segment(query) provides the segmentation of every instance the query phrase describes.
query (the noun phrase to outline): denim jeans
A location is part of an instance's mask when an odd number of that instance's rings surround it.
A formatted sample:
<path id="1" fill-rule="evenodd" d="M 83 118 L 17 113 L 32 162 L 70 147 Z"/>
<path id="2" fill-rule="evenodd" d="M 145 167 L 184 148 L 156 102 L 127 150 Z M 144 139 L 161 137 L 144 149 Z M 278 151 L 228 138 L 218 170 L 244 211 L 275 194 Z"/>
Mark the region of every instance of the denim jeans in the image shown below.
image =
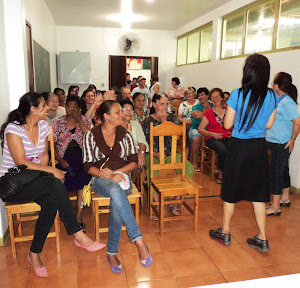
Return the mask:
<path id="1" fill-rule="evenodd" d="M 110 197 L 110 204 L 109 227 L 107 249 L 107 254 L 114 255 L 118 254 L 121 235 L 122 227 L 124 222 L 130 241 L 133 242 L 139 239 L 143 238 L 135 218 L 133 214 L 132 208 L 127 198 L 131 192 L 132 188 L 131 179 L 130 182 L 130 186 L 128 190 L 123 190 L 117 182 L 108 179 L 95 177 L 92 183 L 93 191 L 97 194 L 104 197 Z"/>

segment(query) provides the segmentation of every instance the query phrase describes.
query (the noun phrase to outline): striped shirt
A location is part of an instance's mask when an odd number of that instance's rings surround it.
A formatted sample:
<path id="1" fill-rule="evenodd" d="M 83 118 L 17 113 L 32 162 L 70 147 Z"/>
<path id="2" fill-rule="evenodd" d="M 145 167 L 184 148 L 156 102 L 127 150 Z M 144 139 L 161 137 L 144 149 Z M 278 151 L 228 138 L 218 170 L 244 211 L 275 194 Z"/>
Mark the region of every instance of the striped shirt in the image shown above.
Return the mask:
<path id="1" fill-rule="evenodd" d="M 37 145 L 35 147 L 30 139 L 24 126 L 25 125 L 18 125 L 14 123 L 9 123 L 6 128 L 4 132 L 3 160 L 0 172 L 0 176 L 4 175 L 8 170 L 16 165 L 12 157 L 8 148 L 6 136 L 9 133 L 16 135 L 22 139 L 23 145 L 25 153 L 25 159 L 32 162 L 39 164 L 40 162 L 40 155 L 44 152 L 45 148 L 45 138 L 49 135 L 50 131 L 49 127 L 46 121 L 42 120 L 38 122 L 39 128 L 39 137 Z"/>
<path id="2" fill-rule="evenodd" d="M 113 147 L 109 147 L 106 143 L 102 133 L 102 130 L 100 124 L 91 130 L 86 132 L 84 136 L 83 143 L 83 166 L 86 173 L 88 173 L 89 169 L 92 167 L 100 168 L 103 163 L 109 158 L 109 160 L 103 168 L 108 168 L 114 170 L 121 168 L 131 162 L 138 163 L 138 156 L 132 135 L 128 130 L 121 126 L 117 126 L 116 131 L 115 142 Z"/>

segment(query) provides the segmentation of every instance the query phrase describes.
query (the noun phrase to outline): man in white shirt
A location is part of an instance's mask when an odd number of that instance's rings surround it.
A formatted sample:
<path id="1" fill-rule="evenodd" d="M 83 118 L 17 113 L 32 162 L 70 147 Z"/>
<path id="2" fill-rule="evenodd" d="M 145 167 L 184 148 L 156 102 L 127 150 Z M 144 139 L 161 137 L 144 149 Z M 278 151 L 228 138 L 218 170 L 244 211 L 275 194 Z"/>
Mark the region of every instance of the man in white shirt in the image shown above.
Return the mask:
<path id="1" fill-rule="evenodd" d="M 138 92 L 144 94 L 145 96 L 145 104 L 144 109 L 147 110 L 148 100 L 151 96 L 150 97 L 150 92 L 146 87 L 146 79 L 144 77 L 140 77 L 138 80 L 138 82 L 139 86 L 133 89 L 133 91 L 131 93 L 132 96 L 136 93 Z"/>

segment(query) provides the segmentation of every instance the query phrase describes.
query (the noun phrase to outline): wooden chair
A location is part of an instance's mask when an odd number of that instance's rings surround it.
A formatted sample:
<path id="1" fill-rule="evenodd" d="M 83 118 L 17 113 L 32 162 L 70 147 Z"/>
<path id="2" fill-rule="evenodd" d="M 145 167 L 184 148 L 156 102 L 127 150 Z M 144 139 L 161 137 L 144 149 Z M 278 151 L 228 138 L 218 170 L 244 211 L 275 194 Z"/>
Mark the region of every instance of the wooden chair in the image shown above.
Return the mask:
<path id="1" fill-rule="evenodd" d="M 110 204 L 110 198 L 108 197 L 102 197 L 94 193 L 92 195 L 92 205 L 95 216 L 95 233 L 96 241 L 100 242 L 100 237 L 99 233 L 108 232 L 109 228 L 107 227 L 100 228 L 100 219 L 99 214 L 106 214 L 110 213 L 110 211 L 108 207 Z M 132 192 L 128 197 L 130 204 L 135 206 L 135 210 L 134 211 L 137 224 L 139 225 L 139 198 L 141 197 L 140 193 L 134 184 L 132 184 Z M 122 226 L 122 230 L 126 230 L 126 226 Z"/>
<path id="2" fill-rule="evenodd" d="M 150 209 L 150 218 L 152 218 L 153 210 L 159 218 L 160 235 L 163 236 L 164 228 L 164 222 L 169 221 L 192 219 L 194 220 L 194 231 L 197 232 L 198 211 L 199 190 L 201 186 L 185 175 L 185 167 L 186 123 L 182 125 L 177 125 L 171 122 L 166 122 L 153 128 L 153 123 L 150 123 L 150 193 L 149 197 Z M 164 205 L 179 203 L 181 207 L 181 215 L 173 217 L 165 217 L 164 212 Z M 172 136 L 171 159 L 171 163 L 165 163 L 164 146 L 164 136 Z M 159 136 L 159 150 L 160 164 L 153 164 L 153 137 Z M 178 136 L 182 136 L 181 145 L 181 149 L 182 153 L 181 162 L 176 163 L 176 156 L 177 140 Z M 185 200 L 185 196 L 194 196 L 193 203 L 193 209 Z M 153 202 L 153 189 L 155 189 L 159 195 L 159 202 Z M 178 196 L 182 199 L 165 201 L 167 197 L 175 197 Z M 184 206 L 192 215 L 183 215 Z M 159 170 L 160 176 L 155 176 L 153 175 L 155 170 Z M 177 174 L 174 169 L 181 169 L 181 174 Z M 174 173 L 168 173 L 168 171 L 172 171 Z"/>
<path id="3" fill-rule="evenodd" d="M 35 202 L 31 202 L 23 204 L 18 204 L 10 203 L 6 202 L 5 207 L 7 209 L 8 215 L 10 235 L 12 251 L 13 258 L 16 259 L 16 243 L 19 242 L 29 241 L 33 239 L 34 235 L 23 236 L 22 227 L 22 222 L 36 220 L 38 217 L 38 213 L 41 209 L 39 205 Z M 55 226 L 54 232 L 50 232 L 46 238 L 56 237 L 56 244 L 57 252 L 60 253 L 60 246 L 59 237 L 60 225 L 58 213 L 57 214 L 54 223 L 54 228 Z M 52 166 L 55 166 L 54 155 L 54 147 L 53 140 L 52 127 L 50 127 L 50 133 L 48 137 L 50 144 L 51 158 L 52 162 Z"/>
<path id="4" fill-rule="evenodd" d="M 176 100 L 172 102 L 171 105 L 171 110 L 173 113 L 174 111 L 177 118 L 178 116 L 178 111 L 180 104 L 184 101 L 182 100 Z"/>
<path id="5" fill-rule="evenodd" d="M 203 174 L 203 170 L 205 166 L 210 172 L 210 176 L 212 180 L 214 179 L 215 169 L 215 162 L 217 157 L 215 156 L 217 155 L 215 151 L 209 148 L 205 145 L 205 140 L 203 135 L 201 138 L 201 146 L 200 169 Z"/>

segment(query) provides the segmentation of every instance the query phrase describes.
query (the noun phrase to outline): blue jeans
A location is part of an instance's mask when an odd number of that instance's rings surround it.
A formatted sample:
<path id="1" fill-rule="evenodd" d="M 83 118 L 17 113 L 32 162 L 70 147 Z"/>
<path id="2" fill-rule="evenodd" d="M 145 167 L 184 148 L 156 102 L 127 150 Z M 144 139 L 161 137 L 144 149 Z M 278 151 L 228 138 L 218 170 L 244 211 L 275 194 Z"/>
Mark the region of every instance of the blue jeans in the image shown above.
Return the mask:
<path id="1" fill-rule="evenodd" d="M 107 249 L 107 254 L 114 255 L 118 254 L 121 235 L 122 227 L 124 222 L 130 241 L 133 242 L 139 239 L 143 238 L 135 218 L 130 204 L 127 198 L 130 193 L 132 189 L 132 184 L 130 180 L 130 186 L 128 190 L 123 190 L 117 182 L 108 179 L 95 177 L 92 183 L 92 187 L 94 192 L 99 195 L 105 197 L 110 197 L 110 204 L 109 227 Z"/>

